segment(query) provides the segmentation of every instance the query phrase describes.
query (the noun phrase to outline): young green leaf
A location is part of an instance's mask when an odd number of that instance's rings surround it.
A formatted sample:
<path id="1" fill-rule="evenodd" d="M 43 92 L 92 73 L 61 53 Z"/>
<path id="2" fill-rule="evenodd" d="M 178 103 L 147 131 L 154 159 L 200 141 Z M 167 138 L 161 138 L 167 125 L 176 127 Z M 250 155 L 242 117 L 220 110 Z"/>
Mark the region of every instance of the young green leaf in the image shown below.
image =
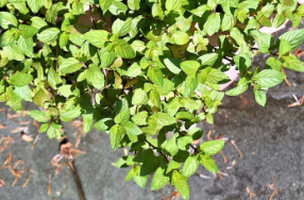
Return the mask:
<path id="1" fill-rule="evenodd" d="M 258 73 L 254 78 L 254 79 L 256 82 L 261 88 L 262 89 L 267 89 L 272 87 L 280 83 L 285 79 L 285 75 L 282 73 L 275 70 L 269 69 L 265 69 Z"/>
<path id="2" fill-rule="evenodd" d="M 82 64 L 76 59 L 71 57 L 63 61 L 59 67 L 59 72 L 66 74 L 73 73 L 77 71 L 82 68 Z"/>
<path id="3" fill-rule="evenodd" d="M 114 48 L 116 54 L 123 58 L 130 59 L 134 58 L 136 55 L 136 54 L 132 47 L 124 40 L 119 40 L 114 43 L 115 47 Z"/>
<path id="4" fill-rule="evenodd" d="M 164 175 L 165 171 L 165 169 L 164 168 L 158 167 L 153 177 L 151 185 L 151 190 L 157 190 L 161 188 L 166 185 L 169 181 L 170 179 L 169 177 Z"/>
<path id="5" fill-rule="evenodd" d="M 174 185 L 178 192 L 182 197 L 182 198 L 187 199 L 189 198 L 189 187 L 187 181 L 187 177 L 186 177 L 178 172 L 177 170 L 173 170 L 171 180 L 171 184 Z"/>
<path id="6" fill-rule="evenodd" d="M 255 97 L 255 101 L 260 105 L 264 107 L 266 103 L 266 95 L 265 91 L 257 90 L 252 91 L 254 92 Z"/>
<path id="7" fill-rule="evenodd" d="M 200 145 L 200 150 L 205 151 L 203 152 L 209 155 L 213 155 L 219 152 L 224 146 L 224 141 L 222 140 L 212 140 L 214 141 L 209 141 L 205 142 Z"/>
<path id="8" fill-rule="evenodd" d="M 200 65 L 197 61 L 193 61 L 189 60 L 190 61 L 185 61 L 181 63 L 181 67 L 184 72 L 190 77 L 194 79 L 195 77 L 196 79 L 196 73 L 200 66 Z"/>
<path id="9" fill-rule="evenodd" d="M 117 124 L 113 126 L 110 130 L 110 141 L 112 149 L 115 151 L 119 145 L 120 142 L 123 137 L 126 133 L 125 129 L 121 126 Z"/>
<path id="10" fill-rule="evenodd" d="M 3 29 L 7 29 L 11 26 L 13 26 L 17 27 L 18 23 L 18 22 L 15 16 L 12 14 L 8 12 L 0 12 L 0 25 Z"/>
<path id="11" fill-rule="evenodd" d="M 51 119 L 50 115 L 49 115 L 45 112 L 43 112 L 39 110 L 32 110 L 27 113 L 33 118 L 39 122 L 47 122 Z"/>
<path id="12" fill-rule="evenodd" d="M 209 157 L 211 156 L 207 154 L 203 155 L 205 154 L 200 154 L 199 157 L 199 161 L 204 168 L 205 168 L 212 173 L 217 173 L 218 169 L 215 163 L 211 157 Z"/>
<path id="13" fill-rule="evenodd" d="M 58 39 L 58 38 L 60 31 L 58 28 L 52 27 L 54 28 L 49 28 L 44 30 L 40 33 L 37 36 L 38 40 L 42 41 L 40 42 L 48 43 L 52 42 Z"/>
<path id="14" fill-rule="evenodd" d="M 159 68 L 155 67 L 150 67 L 148 70 L 147 76 L 148 74 L 148 76 L 154 84 L 160 87 L 162 87 L 164 83 L 163 73 L 162 72 Z"/>
<path id="15" fill-rule="evenodd" d="M 287 55 L 289 56 L 283 56 L 282 58 L 283 64 L 286 68 L 291 69 L 295 71 L 304 72 L 304 66 L 303 62 L 300 61 L 295 55 L 291 54 Z"/>
<path id="16" fill-rule="evenodd" d="M 199 163 L 199 162 L 196 156 L 189 156 L 185 162 L 185 163 L 183 167 L 182 174 L 187 177 L 189 177 L 197 170 Z"/>
<path id="17" fill-rule="evenodd" d="M 18 72 L 14 74 L 10 77 L 10 80 L 14 86 L 21 87 L 25 86 L 32 82 L 33 78 L 33 76 L 29 74 L 22 72 Z"/>
<path id="18" fill-rule="evenodd" d="M 279 37 L 280 40 L 284 40 L 288 42 L 291 48 L 291 50 L 293 50 L 297 48 L 302 42 L 304 38 L 304 29 L 299 29 L 295 30 L 289 31 L 285 33 Z"/>
<path id="19" fill-rule="evenodd" d="M 92 45 L 98 47 L 98 48 L 102 48 L 104 47 L 104 43 L 109 40 L 110 36 L 110 35 L 107 31 L 101 30 L 93 30 L 84 34 L 85 39 Z"/>
<path id="20" fill-rule="evenodd" d="M 102 89 L 104 86 L 104 82 L 105 82 L 103 73 L 101 71 L 97 65 L 91 64 L 88 69 L 85 70 L 85 77 L 88 83 L 92 85 L 96 88 L 98 89 Z"/>

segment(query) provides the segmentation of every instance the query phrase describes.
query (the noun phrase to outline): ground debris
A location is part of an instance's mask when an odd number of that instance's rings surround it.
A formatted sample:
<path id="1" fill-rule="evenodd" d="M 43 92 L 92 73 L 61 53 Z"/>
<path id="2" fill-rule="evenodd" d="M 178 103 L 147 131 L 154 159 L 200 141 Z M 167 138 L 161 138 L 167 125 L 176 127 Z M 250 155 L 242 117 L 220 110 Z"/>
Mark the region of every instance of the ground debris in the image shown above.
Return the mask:
<path id="1" fill-rule="evenodd" d="M 172 192 L 170 197 L 166 197 L 162 196 L 160 197 L 164 200 L 175 200 L 181 195 L 176 191 L 174 191 Z"/>
<path id="2" fill-rule="evenodd" d="M 5 186 L 5 182 L 1 177 L 0 179 L 0 187 L 1 187 Z"/>

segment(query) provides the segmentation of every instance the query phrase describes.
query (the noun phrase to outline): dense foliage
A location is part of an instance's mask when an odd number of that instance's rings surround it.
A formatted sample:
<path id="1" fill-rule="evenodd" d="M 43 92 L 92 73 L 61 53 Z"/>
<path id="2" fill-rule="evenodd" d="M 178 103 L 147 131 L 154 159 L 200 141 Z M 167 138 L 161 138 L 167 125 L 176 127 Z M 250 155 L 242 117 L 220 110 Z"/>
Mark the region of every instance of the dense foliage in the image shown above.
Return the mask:
<path id="1" fill-rule="evenodd" d="M 154 173 L 151 189 L 155 191 L 168 183 L 173 184 L 183 198 L 188 199 L 189 191 L 187 179 L 197 170 L 199 163 L 212 173 L 217 173 L 217 168 L 211 156 L 221 150 L 224 145 L 223 139 L 204 142 L 197 148 L 190 143 L 201 138 L 203 133 L 199 128 L 192 126 L 203 120 L 213 124 L 213 116 L 225 95 L 239 95 L 249 88 L 253 89 L 257 103 L 264 106 L 266 102 L 265 90 L 282 82 L 286 76 L 281 72 L 282 67 L 304 72 L 304 65 L 297 57 L 289 53 L 300 45 L 304 37 L 304 29 L 293 30 L 282 35 L 275 42 L 272 36 L 259 31 L 260 26 L 279 27 L 288 18 L 297 28 L 304 14 L 304 5 L 299 5 L 296 0 L 139 0 L 0 0 L 0 101 L 4 101 L 16 111 L 22 109 L 21 100 L 31 101 L 42 109 L 30 111 L 31 116 L 41 123 L 40 132 L 46 132 L 50 138 L 58 138 L 62 136 L 61 121 L 66 122 L 78 117 L 82 118 L 84 131 L 88 132 L 93 126 L 97 129 L 108 133 L 113 150 L 123 147 L 128 147 L 130 155 L 121 158 L 113 165 L 117 167 L 132 167 L 124 180 L 128 181 L 132 179 L 141 187 L 145 187 L 149 174 Z M 235 64 L 241 76 L 236 87 L 225 92 L 220 92 L 220 84 L 230 81 L 224 72 Z M 251 66 L 251 59 L 257 52 L 269 55 L 265 65 L 260 68 Z M 217 33 L 219 46 L 210 43 L 210 38 Z"/>

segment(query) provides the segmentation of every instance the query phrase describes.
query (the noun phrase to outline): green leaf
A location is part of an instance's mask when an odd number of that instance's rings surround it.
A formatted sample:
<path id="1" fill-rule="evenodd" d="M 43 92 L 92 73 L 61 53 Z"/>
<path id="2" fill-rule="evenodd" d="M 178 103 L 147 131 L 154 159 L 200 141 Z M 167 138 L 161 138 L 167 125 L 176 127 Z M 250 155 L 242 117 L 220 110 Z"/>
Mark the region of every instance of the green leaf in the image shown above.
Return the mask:
<path id="1" fill-rule="evenodd" d="M 164 148 L 171 156 L 173 156 L 178 153 L 179 149 L 176 143 L 176 139 L 178 135 L 176 134 L 170 138 L 167 142 Z"/>
<path id="2" fill-rule="evenodd" d="M 92 45 L 97 47 L 99 48 L 103 48 L 106 41 L 107 43 L 108 39 L 109 41 L 110 35 L 107 31 L 101 30 L 92 30 L 84 34 L 85 39 Z"/>
<path id="3" fill-rule="evenodd" d="M 128 109 L 124 109 L 124 107 L 114 119 L 115 123 L 117 123 L 124 124 L 128 122 L 130 117 L 130 110 Z"/>
<path id="4" fill-rule="evenodd" d="M 136 168 L 140 167 L 138 166 L 133 166 L 126 176 L 124 180 L 127 181 L 129 181 L 133 179 L 136 174 L 137 176 L 137 172 L 138 173 Z"/>
<path id="5" fill-rule="evenodd" d="M 273 27 L 276 28 L 280 27 L 286 20 L 286 17 L 284 15 L 280 14 L 276 14 L 276 15 L 273 20 Z"/>
<path id="6" fill-rule="evenodd" d="M 229 90 L 224 93 L 227 95 L 232 96 L 236 96 L 241 94 L 247 90 L 249 86 L 248 81 L 244 76 L 243 78 L 241 78 L 236 87 Z"/>
<path id="7" fill-rule="evenodd" d="M 195 155 L 194 157 L 193 155 L 191 156 L 189 156 L 185 162 L 183 167 L 182 174 L 187 177 L 189 177 L 197 170 L 199 163 L 199 162 Z"/>
<path id="8" fill-rule="evenodd" d="M 156 90 L 151 90 L 149 96 L 150 100 L 152 103 L 154 107 L 160 108 L 161 106 L 161 102 L 159 92 Z"/>
<path id="9" fill-rule="evenodd" d="M 211 68 L 212 67 L 208 67 L 200 71 L 200 73 L 198 75 L 199 80 L 202 84 L 209 83 L 216 84 L 223 80 L 225 80 L 229 79 L 224 73 L 217 69 Z"/>
<path id="10" fill-rule="evenodd" d="M 148 113 L 147 111 L 143 111 L 133 116 L 132 119 L 133 122 L 138 125 L 147 125 L 147 121 Z"/>
<path id="11" fill-rule="evenodd" d="M 115 48 L 114 46 L 115 53 L 121 57 L 126 59 L 130 59 L 135 58 L 136 54 L 132 47 L 124 40 L 119 40 L 114 42 Z"/>
<path id="12" fill-rule="evenodd" d="M 52 27 L 54 28 L 50 28 L 46 29 L 37 35 L 38 40 L 40 40 L 42 42 L 47 43 L 52 42 L 58 39 L 58 38 L 60 31 L 58 28 Z"/>
<path id="13" fill-rule="evenodd" d="M 173 33 L 172 38 L 175 44 L 180 45 L 184 45 L 188 43 L 189 41 L 189 35 L 186 33 L 181 31 L 177 31 Z"/>
<path id="14" fill-rule="evenodd" d="M 180 65 L 180 61 L 178 59 L 172 58 L 165 58 L 164 61 L 165 66 L 174 74 L 179 74 L 181 70 L 179 67 Z"/>
<path id="15" fill-rule="evenodd" d="M 269 57 L 266 62 L 266 66 L 268 66 L 275 70 L 280 71 L 278 72 L 282 71 L 282 66 L 281 62 L 273 57 Z"/>
<path id="16" fill-rule="evenodd" d="M 203 167 L 212 173 L 217 173 L 218 169 L 215 163 L 211 157 L 207 154 L 203 155 L 205 154 L 200 154 L 199 157 L 199 161 Z"/>
<path id="17" fill-rule="evenodd" d="M 167 167 L 166 174 L 170 173 L 172 170 L 177 169 L 181 167 L 181 164 L 173 160 L 170 160 L 170 161 Z"/>
<path id="18" fill-rule="evenodd" d="M 121 126 L 117 124 L 113 126 L 110 130 L 110 141 L 112 149 L 115 151 L 119 145 L 120 142 L 123 137 L 126 133 L 125 129 Z"/>
<path id="19" fill-rule="evenodd" d="M 72 108 L 61 114 L 60 115 L 60 119 L 65 122 L 71 121 L 71 120 L 80 116 L 81 114 L 81 107 L 79 105 L 76 107 Z"/>
<path id="20" fill-rule="evenodd" d="M 140 0 L 129 0 L 127 1 L 128 7 L 132 10 L 139 10 L 140 8 Z"/>
<path id="21" fill-rule="evenodd" d="M 187 177 L 186 177 L 178 172 L 179 171 L 175 170 L 172 172 L 171 183 L 173 185 L 174 185 L 178 192 L 181 196 L 182 198 L 187 199 L 189 198 L 189 187 L 187 181 Z"/>
<path id="22" fill-rule="evenodd" d="M 130 135 L 138 135 L 142 133 L 141 129 L 136 125 L 133 123 L 133 122 L 130 121 L 126 122 L 124 125 L 123 123 L 123 128 L 125 129 L 127 134 Z"/>
<path id="23" fill-rule="evenodd" d="M 25 58 L 24 54 L 18 47 L 15 43 L 13 43 L 8 46 L 3 47 L 3 51 L 7 57 L 11 60 L 23 61 Z"/>
<path id="24" fill-rule="evenodd" d="M 261 32 L 257 30 L 253 30 L 249 33 L 251 33 L 258 45 L 259 49 L 260 52 L 264 53 L 268 53 L 270 46 L 272 46 L 274 42 L 273 43 L 273 39 L 271 35 L 265 33 L 261 33 Z"/>
<path id="25" fill-rule="evenodd" d="M 204 25 L 204 27 L 203 27 L 205 32 L 210 36 L 211 36 L 217 32 L 219 31 L 221 25 L 221 21 L 220 14 L 218 13 L 214 13 L 212 14 L 208 17 L 207 21 Z"/>
<path id="26" fill-rule="evenodd" d="M 209 141 L 205 142 L 200 145 L 200 150 L 204 151 L 205 153 L 209 155 L 213 155 L 219 152 L 224 146 L 224 141 L 222 140 L 212 140 L 214 141 Z"/>
<path id="27" fill-rule="evenodd" d="M 182 5 L 182 0 L 167 0 L 165 5 L 166 9 L 166 10 L 171 11 L 171 10 L 174 11 L 178 12 L 180 9 Z"/>
<path id="28" fill-rule="evenodd" d="M 221 30 L 224 31 L 230 30 L 235 26 L 236 22 L 237 21 L 235 17 L 231 15 L 224 14 L 224 15 L 221 26 Z"/>
<path id="29" fill-rule="evenodd" d="M 260 105 L 264 107 L 266 103 L 266 95 L 265 91 L 257 90 L 253 90 L 255 97 L 255 101 Z"/>
<path id="30" fill-rule="evenodd" d="M 295 30 L 289 31 L 285 33 L 278 38 L 281 40 L 286 40 L 289 44 L 291 48 L 291 50 L 293 50 L 297 48 L 302 42 L 304 38 L 304 29 L 299 29 Z"/>
<path id="31" fill-rule="evenodd" d="M 174 124 L 176 122 L 175 118 L 170 116 L 169 114 L 160 112 L 156 112 L 158 113 L 154 113 L 153 116 L 155 116 L 157 120 L 157 123 L 162 126 L 168 126 Z"/>
<path id="32" fill-rule="evenodd" d="M 27 3 L 29 7 L 32 11 L 34 13 L 36 13 L 43 7 L 45 0 L 27 0 Z"/>
<path id="33" fill-rule="evenodd" d="M 146 176 L 142 176 L 136 175 L 135 177 L 134 175 L 134 180 L 135 182 L 139 187 L 144 188 L 147 182 L 147 180 L 149 176 L 148 175 Z"/>
<path id="34" fill-rule="evenodd" d="M 301 72 L 304 72 L 304 65 L 295 55 L 291 54 L 287 55 L 289 56 L 283 56 L 282 58 L 283 64 L 286 68 Z"/>
<path id="35" fill-rule="evenodd" d="M 148 175 L 155 171 L 159 166 L 160 165 L 160 161 L 159 157 L 154 156 L 156 155 L 152 155 L 148 157 L 147 157 L 143 163 L 141 167 L 140 174 L 140 176 L 143 176 Z"/>
<path id="36" fill-rule="evenodd" d="M 39 110 L 32 110 L 28 112 L 28 113 L 31 117 L 39 122 L 47 122 L 52 118 L 45 112 L 43 112 Z"/>
<path id="37" fill-rule="evenodd" d="M 53 122 L 52 122 L 47 131 L 48 136 L 50 139 L 55 138 L 59 140 L 61 137 L 61 133 L 62 135 L 61 131 L 62 125 L 57 124 Z"/>
<path id="38" fill-rule="evenodd" d="M 0 26 L 4 29 L 8 29 L 10 25 L 14 25 L 13 26 L 17 27 L 18 23 L 18 22 L 15 16 L 12 14 L 8 12 L 0 12 Z"/>
<path id="39" fill-rule="evenodd" d="M 34 27 L 26 25 L 20 24 L 19 26 L 19 30 L 20 30 L 23 37 L 24 38 L 30 38 L 34 36 L 38 31 L 38 29 Z"/>
<path id="40" fill-rule="evenodd" d="M 32 99 L 31 90 L 28 85 L 26 85 L 22 87 L 15 87 L 14 92 L 17 94 L 23 99 L 27 101 L 32 101 Z"/>
<path id="41" fill-rule="evenodd" d="M 155 67 L 151 67 L 148 69 L 148 73 L 147 74 L 151 81 L 156 85 L 160 87 L 162 87 L 164 83 L 163 73 L 162 72 L 159 68 Z"/>
<path id="42" fill-rule="evenodd" d="M 88 133 L 91 129 L 93 124 L 94 119 L 93 118 L 93 114 L 84 114 L 82 115 L 83 121 L 83 129 L 84 133 Z"/>
<path id="43" fill-rule="evenodd" d="M 137 88 L 134 92 L 132 99 L 132 104 L 135 105 L 140 105 L 145 104 L 148 100 L 147 93 L 146 95 L 145 91 L 140 88 L 138 90 Z"/>
<path id="44" fill-rule="evenodd" d="M 202 66 L 211 66 L 215 63 L 218 58 L 218 54 L 216 53 L 207 53 L 209 54 L 205 54 L 199 57 L 198 60 L 201 62 Z"/>
<path id="45" fill-rule="evenodd" d="M 102 89 L 104 86 L 104 82 L 105 82 L 103 73 L 101 71 L 97 65 L 93 64 L 91 64 L 88 69 L 85 70 L 85 76 L 88 83 L 92 85 L 96 88 L 98 89 Z"/>
<path id="46" fill-rule="evenodd" d="M 118 34 L 119 36 L 123 36 L 127 34 L 130 31 L 132 22 L 132 18 L 129 18 L 125 21 L 123 21 L 118 18 L 118 19 L 115 20 L 112 26 L 112 33 L 114 34 Z"/>
<path id="47" fill-rule="evenodd" d="M 267 89 L 279 84 L 280 83 L 285 79 L 285 75 L 282 73 L 275 70 L 269 69 L 265 69 L 258 73 L 254 78 L 254 79 L 256 82 L 261 88 L 262 89 Z"/>
<path id="48" fill-rule="evenodd" d="M 10 77 L 10 80 L 14 86 L 21 87 L 25 86 L 32 82 L 33 78 L 33 76 L 29 74 L 22 72 L 18 72 L 14 74 Z"/>
<path id="49" fill-rule="evenodd" d="M 181 63 L 181 67 L 184 72 L 190 77 L 194 79 L 196 78 L 196 73 L 200 66 L 200 65 L 197 61 L 189 60 L 190 61 L 185 61 Z"/>
<path id="50" fill-rule="evenodd" d="M 12 31 L 11 29 L 9 30 L 8 30 L 1 35 L 0 40 L 0 47 L 8 46 L 8 45 L 12 44 L 15 40 L 14 36 L 16 33 L 16 31 Z"/>
<path id="51" fill-rule="evenodd" d="M 191 144 L 193 140 L 192 137 L 187 135 L 188 136 L 184 136 L 177 139 L 177 141 L 178 147 L 182 150 L 188 150 L 189 146 L 189 144 Z"/>
<path id="52" fill-rule="evenodd" d="M 67 98 L 71 96 L 73 96 L 73 94 L 71 90 L 72 85 L 68 84 L 64 85 L 63 85 L 58 88 L 58 93 Z"/>
<path id="53" fill-rule="evenodd" d="M 101 9 L 102 9 L 103 12 L 106 12 L 113 2 L 115 0 L 99 0 L 99 4 Z"/>
<path id="54" fill-rule="evenodd" d="M 94 124 L 94 128 L 100 131 L 106 132 L 104 131 L 109 131 L 110 126 L 109 124 L 114 121 L 113 120 L 112 118 L 105 118 L 103 119 L 102 119 L 98 121 Z"/>
<path id="55" fill-rule="evenodd" d="M 165 171 L 165 169 L 160 167 L 158 167 L 153 177 L 151 185 L 151 190 L 157 190 L 161 188 L 167 184 L 169 182 L 170 178 L 164 175 Z"/>
<path id="56" fill-rule="evenodd" d="M 291 45 L 290 47 L 289 42 L 283 39 L 281 41 L 280 39 L 279 54 L 279 58 L 283 55 L 291 51 Z"/>
<path id="57" fill-rule="evenodd" d="M 160 17 L 158 18 L 163 19 L 164 17 L 164 13 L 162 8 L 160 4 L 156 2 L 155 2 L 152 7 L 152 16 L 155 17 Z"/>
<path id="58" fill-rule="evenodd" d="M 184 87 L 185 87 L 183 95 L 185 96 L 183 97 L 188 97 L 194 92 L 197 87 L 199 82 L 197 78 L 194 79 L 188 76 L 185 81 L 185 83 Z"/>
<path id="59" fill-rule="evenodd" d="M 56 85 L 61 83 L 62 81 L 58 73 L 52 68 L 51 67 L 48 73 L 48 77 L 47 79 L 49 84 L 53 89 L 57 89 L 57 86 Z"/>
<path id="60" fill-rule="evenodd" d="M 66 74 L 73 73 L 77 71 L 82 68 L 82 64 L 76 59 L 71 57 L 72 58 L 69 58 L 63 61 L 59 67 L 59 72 Z"/>
<path id="61" fill-rule="evenodd" d="M 179 99 L 180 98 L 176 97 L 168 104 L 168 108 L 167 106 L 169 116 L 173 117 L 177 112 L 178 111 L 180 107 Z"/>
<path id="62" fill-rule="evenodd" d="M 116 52 L 111 51 L 113 52 L 108 52 L 106 48 L 102 48 L 99 54 L 100 59 L 101 63 L 101 67 L 104 68 L 105 68 L 112 64 L 117 57 L 118 56 L 114 53 Z"/>

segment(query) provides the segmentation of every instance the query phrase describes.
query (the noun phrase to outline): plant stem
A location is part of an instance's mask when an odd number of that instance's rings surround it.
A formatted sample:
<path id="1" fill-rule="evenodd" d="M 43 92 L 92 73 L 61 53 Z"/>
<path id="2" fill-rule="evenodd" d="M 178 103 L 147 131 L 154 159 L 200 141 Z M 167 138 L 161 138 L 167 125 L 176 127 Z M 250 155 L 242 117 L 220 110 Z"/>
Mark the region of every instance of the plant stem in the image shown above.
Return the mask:
<path id="1" fill-rule="evenodd" d="M 73 175 L 74 181 L 76 185 L 78 194 L 80 200 L 85 200 L 85 198 L 81 183 L 81 182 L 77 173 L 76 166 L 75 168 L 74 161 L 70 161 L 68 162 L 70 167 L 70 168 Z"/>
<path id="2" fill-rule="evenodd" d="M 167 162 L 169 163 L 167 156 L 165 154 L 152 144 L 146 139 L 145 138 L 145 142 L 149 144 L 149 146 L 153 148 L 155 151 L 156 149 L 158 153 L 159 152 L 162 156 L 166 158 Z"/>

